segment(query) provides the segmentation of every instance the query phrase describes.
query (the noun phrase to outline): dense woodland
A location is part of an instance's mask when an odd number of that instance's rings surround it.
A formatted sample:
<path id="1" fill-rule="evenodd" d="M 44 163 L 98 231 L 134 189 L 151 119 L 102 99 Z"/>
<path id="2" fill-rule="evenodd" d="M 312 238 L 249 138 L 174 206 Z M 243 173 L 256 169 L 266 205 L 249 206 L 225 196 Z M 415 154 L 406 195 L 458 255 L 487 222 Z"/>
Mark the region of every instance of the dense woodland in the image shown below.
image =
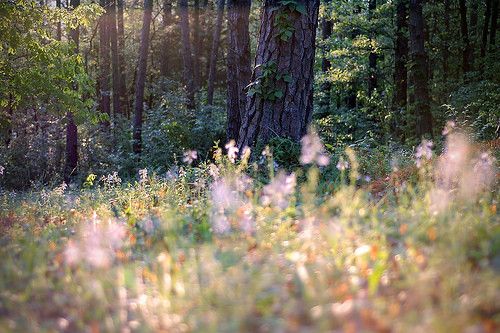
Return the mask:
<path id="1" fill-rule="evenodd" d="M 79 183 L 90 173 L 103 174 L 115 171 L 128 178 L 145 166 L 162 173 L 182 158 L 183 150 L 196 149 L 204 159 L 209 157 L 214 141 L 222 145 L 234 138 L 241 152 L 244 147 L 289 146 L 305 135 L 309 126 L 314 125 L 330 149 L 348 144 L 366 147 L 413 147 L 423 137 L 439 137 L 446 121 L 451 119 L 471 130 L 479 140 L 493 140 L 499 135 L 499 102 L 498 1 L 374 1 L 232 1 L 2 1 L 0 6 L 2 46 L 1 62 L 0 114 L 2 142 L 0 163 L 8 176 L 4 182 L 7 187 L 24 188 L 37 184 Z"/>
<path id="2" fill-rule="evenodd" d="M 500 65 L 499 0 L 0 0 L 0 332 L 418 332 L 494 333 L 500 330 L 500 221 L 497 208 L 500 198 L 497 160 L 500 156 Z"/>

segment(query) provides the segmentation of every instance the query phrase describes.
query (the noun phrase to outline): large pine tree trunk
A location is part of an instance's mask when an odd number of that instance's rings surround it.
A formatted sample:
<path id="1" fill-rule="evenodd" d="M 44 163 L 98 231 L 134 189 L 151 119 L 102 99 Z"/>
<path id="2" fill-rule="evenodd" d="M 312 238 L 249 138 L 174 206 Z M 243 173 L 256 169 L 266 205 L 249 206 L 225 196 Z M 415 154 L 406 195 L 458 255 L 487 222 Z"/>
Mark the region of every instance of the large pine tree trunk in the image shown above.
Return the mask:
<path id="1" fill-rule="evenodd" d="M 323 48 L 323 53 L 321 67 L 322 71 L 326 76 L 331 67 L 331 63 L 326 54 L 328 50 L 327 44 L 332 35 L 333 29 L 333 23 L 330 19 L 323 17 L 321 23 L 322 40 L 324 45 Z M 322 112 L 328 112 L 330 108 L 331 98 L 331 92 L 332 86 L 330 80 L 325 78 L 325 81 L 321 85 L 322 95 L 318 103 L 320 108 Z M 331 0 L 326 0 L 324 4 L 329 5 L 331 2 Z"/>
<path id="2" fill-rule="evenodd" d="M 122 114 L 122 111 L 120 95 L 120 87 L 121 79 L 120 66 L 119 62 L 120 60 L 118 48 L 117 21 L 116 5 L 115 0 L 111 0 L 110 5 L 110 20 L 109 24 L 110 32 L 111 52 L 112 74 L 113 100 L 113 112 L 115 117 Z"/>
<path id="3" fill-rule="evenodd" d="M 253 146 L 257 141 L 265 143 L 274 136 L 288 137 L 295 141 L 299 141 L 306 133 L 313 111 L 313 91 L 315 47 L 315 41 L 318 18 L 319 0 L 297 1 L 303 8 L 303 14 L 289 5 L 284 5 L 278 0 L 266 0 L 262 9 L 259 42 L 256 58 L 256 67 L 252 76 L 252 85 L 248 102 L 243 118 L 238 140 L 238 145 L 241 149 L 246 146 Z M 292 30 L 283 31 L 280 24 L 275 24 L 284 13 L 287 23 L 293 26 Z"/>
<path id="4" fill-rule="evenodd" d="M 467 15 L 467 8 L 465 0 L 459 0 L 460 14 L 460 22 L 462 41 L 463 45 L 462 46 L 462 67 L 464 74 L 468 73 L 470 70 L 470 53 L 471 51 L 469 37 L 469 33 Z"/>
<path id="5" fill-rule="evenodd" d="M 368 92 L 368 96 L 371 97 L 375 89 L 377 89 L 378 84 L 377 71 L 377 63 L 378 57 L 376 53 L 370 51 L 369 58 L 369 69 Z M 368 8 L 369 12 L 369 20 L 373 20 L 372 19 L 377 6 L 377 0 L 370 0 Z"/>
<path id="6" fill-rule="evenodd" d="M 225 0 L 218 0 L 217 7 L 217 14 L 216 25 L 214 31 L 212 47 L 211 51 L 210 60 L 208 80 L 207 99 L 208 105 L 212 105 L 213 103 L 214 92 L 216 73 L 217 58 L 218 56 L 220 40 L 224 12 Z"/>
<path id="7" fill-rule="evenodd" d="M 403 133 L 399 131 L 404 122 L 404 117 L 407 104 L 408 74 L 407 68 L 408 54 L 408 40 L 407 36 L 408 30 L 408 23 L 407 19 L 408 13 L 408 0 L 398 0 L 396 11 L 396 29 L 394 73 L 394 89 L 393 104 L 395 115 L 395 127 L 396 135 L 399 136 Z"/>
<path id="8" fill-rule="evenodd" d="M 109 0 L 100 0 L 100 5 L 105 9 L 105 13 L 100 17 L 99 26 L 99 83 L 100 105 L 100 110 L 101 112 L 110 116 L 111 112 L 110 71 L 110 45 L 109 22 Z M 105 125 L 109 124 L 105 121 Z"/>
<path id="9" fill-rule="evenodd" d="M 195 87 L 194 83 L 193 60 L 191 48 L 190 36 L 188 8 L 188 0 L 178 0 L 179 13 L 180 17 L 180 24 L 182 47 L 183 69 L 183 73 L 187 96 L 187 103 L 186 105 L 188 109 L 194 109 L 196 105 L 195 104 Z"/>
<path id="10" fill-rule="evenodd" d="M 66 156 L 64 172 L 64 180 L 66 183 L 70 183 L 73 176 L 77 173 L 78 157 L 78 133 L 77 126 L 74 120 L 74 116 L 72 112 L 68 112 L 66 116 Z M 70 30 L 70 37 L 75 45 L 75 53 L 79 53 L 79 28 L 77 27 L 74 29 Z M 70 3 L 71 7 L 74 9 L 80 5 L 80 0 L 71 0 Z"/>
<path id="11" fill-rule="evenodd" d="M 249 19 L 251 4 L 251 0 L 228 0 L 227 12 L 228 24 L 228 34 L 227 67 L 227 130 L 226 134 L 228 140 L 231 139 L 237 140 L 241 124 L 241 118 L 245 110 L 247 98 L 245 88 L 250 83 L 251 73 L 250 39 L 249 30 Z"/>
<path id="12" fill-rule="evenodd" d="M 143 24 L 141 32 L 140 46 L 137 69 L 135 92 L 135 95 L 133 131 L 133 150 L 136 155 L 140 154 L 142 149 L 142 127 L 144 103 L 144 93 L 146 77 L 147 64 L 149 45 L 150 26 L 152 17 L 153 0 L 144 0 L 144 7 Z"/>
<path id="13" fill-rule="evenodd" d="M 428 135 L 432 136 L 432 115 L 430 111 L 430 100 L 428 82 L 428 76 L 427 53 L 425 48 L 424 35 L 423 0 L 410 0 L 409 13 L 409 50 L 412 67 L 410 72 L 411 92 L 410 98 L 412 103 L 413 113 L 415 117 L 416 127 L 416 134 L 419 138 L 424 135 Z"/>
<path id="14" fill-rule="evenodd" d="M 118 60 L 120 72 L 119 83 L 119 87 L 120 103 L 122 110 L 123 114 L 128 118 L 130 117 L 130 109 L 129 100 L 126 83 L 125 60 L 124 54 L 125 48 L 124 23 L 124 0 L 117 0 L 117 20 L 118 50 L 118 54 L 119 58 Z"/>

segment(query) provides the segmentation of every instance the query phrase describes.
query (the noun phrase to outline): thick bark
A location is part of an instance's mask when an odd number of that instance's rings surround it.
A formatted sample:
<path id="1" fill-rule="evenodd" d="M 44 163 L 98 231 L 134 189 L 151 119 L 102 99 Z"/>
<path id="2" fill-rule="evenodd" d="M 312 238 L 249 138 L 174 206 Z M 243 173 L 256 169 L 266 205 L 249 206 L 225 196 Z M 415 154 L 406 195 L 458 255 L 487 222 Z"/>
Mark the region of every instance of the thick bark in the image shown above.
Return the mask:
<path id="1" fill-rule="evenodd" d="M 193 59 L 191 50 L 190 35 L 189 23 L 188 8 L 188 0 L 178 0 L 179 13 L 180 17 L 180 25 L 182 45 L 183 73 L 187 96 L 187 101 L 186 105 L 188 109 L 194 109 L 196 105 L 195 104 L 195 89 L 194 82 L 193 63 Z"/>
<path id="2" fill-rule="evenodd" d="M 100 0 L 100 5 L 105 9 L 105 13 L 100 17 L 99 24 L 99 84 L 100 106 L 100 110 L 101 112 L 110 116 L 111 112 L 110 71 L 110 49 L 109 18 L 109 0 Z M 104 125 L 109 124 L 106 121 Z"/>
<path id="3" fill-rule="evenodd" d="M 74 120 L 74 116 L 72 112 L 68 112 L 66 116 L 66 156 L 64 172 L 64 180 L 66 183 L 70 183 L 73 176 L 77 174 L 78 158 L 78 131 L 77 126 Z M 70 37 L 75 45 L 75 53 L 79 53 L 79 28 L 77 27 L 74 29 L 70 30 Z M 80 5 L 80 0 L 71 0 L 70 3 L 71 7 L 74 9 Z"/>
<path id="4" fill-rule="evenodd" d="M 328 49 L 326 45 L 327 42 L 331 37 L 333 30 L 333 22 L 329 19 L 323 17 L 321 23 L 322 39 L 324 47 L 323 48 L 323 53 L 321 66 L 322 72 L 326 75 L 331 68 L 331 63 L 326 54 Z M 321 85 L 322 96 L 319 101 L 320 110 L 325 111 L 329 110 L 331 101 L 331 92 L 332 86 L 330 80 L 326 79 Z M 326 0 L 325 3 L 330 4 L 332 0 Z"/>
<path id="5" fill-rule="evenodd" d="M 496 41 L 497 24 L 498 18 L 499 6 L 500 0 L 493 0 L 492 5 L 491 30 L 490 28 L 490 50 L 494 50 L 494 48 Z"/>
<path id="6" fill-rule="evenodd" d="M 247 98 L 245 88 L 250 83 L 251 73 L 250 43 L 249 26 L 249 19 L 251 4 L 251 0 L 245 0 L 241 1 L 235 0 L 228 0 L 227 12 L 228 24 L 228 34 L 227 67 L 227 133 L 227 139 L 233 139 L 237 141 L 241 124 L 241 119 L 245 110 Z"/>
<path id="7" fill-rule="evenodd" d="M 214 89 L 215 85 L 216 71 L 217 60 L 219 49 L 220 38 L 221 34 L 223 18 L 224 12 L 225 0 L 218 0 L 217 7 L 217 13 L 216 26 L 214 30 L 213 40 L 210 59 L 209 71 L 208 80 L 207 99 L 208 105 L 212 105 L 213 103 Z"/>
<path id="8" fill-rule="evenodd" d="M 423 0 L 410 0 L 409 13 L 409 52 L 412 65 L 410 73 L 410 80 L 412 89 L 410 98 L 412 103 L 413 112 L 416 123 L 416 134 L 419 138 L 424 135 L 432 135 L 432 115 L 430 111 L 430 102 L 428 82 L 428 75 L 427 54 L 424 41 L 424 20 L 422 6 L 423 8 Z"/>
<path id="9" fill-rule="evenodd" d="M 122 109 L 123 114 L 128 118 L 130 117 L 130 110 L 129 99 L 127 91 L 126 79 L 125 60 L 124 52 L 125 52 L 124 20 L 124 0 L 117 0 L 117 26 L 118 58 L 119 69 L 120 73 L 119 80 L 119 87 L 120 105 Z"/>
<path id="10" fill-rule="evenodd" d="M 194 0 L 193 17 L 193 63 L 194 83 L 195 89 L 199 89 L 201 84 L 201 41 L 200 34 L 201 36 L 200 29 L 200 7 L 199 0 Z"/>
<path id="11" fill-rule="evenodd" d="M 460 14 L 460 21 L 462 41 L 462 67 L 464 74 L 468 73 L 470 70 L 470 51 L 469 33 L 467 17 L 467 8 L 465 0 L 459 0 Z"/>
<path id="12" fill-rule="evenodd" d="M 486 0 L 486 7 L 484 19 L 484 23 L 482 32 L 481 51 L 481 57 L 483 62 L 484 62 L 484 58 L 486 55 L 487 44 L 488 44 L 489 27 L 491 19 L 491 14 L 492 0 Z M 483 66 L 481 66 L 482 68 L 483 70 Z"/>
<path id="13" fill-rule="evenodd" d="M 144 94 L 149 46 L 150 24 L 151 24 L 152 16 L 153 0 L 144 0 L 144 5 L 143 24 L 141 32 L 140 46 L 137 69 L 135 92 L 134 117 L 133 127 L 133 152 L 137 155 L 141 154 L 142 146 L 142 126 L 144 103 Z"/>
<path id="14" fill-rule="evenodd" d="M 377 89 L 378 84 L 377 71 L 377 63 L 378 57 L 376 53 L 372 52 L 370 52 L 369 57 L 369 69 L 368 92 L 368 96 L 371 97 L 375 89 Z M 373 18 L 374 11 L 376 10 L 377 2 L 376 0 L 370 0 L 368 10 L 369 8 L 369 20 L 372 20 Z"/>
<path id="15" fill-rule="evenodd" d="M 305 14 L 292 9 L 276 0 L 266 0 L 262 9 L 259 41 L 256 59 L 257 66 L 252 75 L 252 81 L 254 94 L 249 97 L 238 139 L 238 146 L 242 149 L 246 146 L 253 146 L 257 141 L 265 143 L 274 136 L 287 137 L 297 142 L 306 134 L 313 110 L 313 89 L 314 73 L 315 41 L 318 18 L 319 0 L 301 1 L 296 1 L 304 6 Z M 288 21 L 293 27 L 290 37 L 281 40 L 279 26 L 275 24 L 277 15 L 284 11 Z M 263 69 L 268 69 L 268 73 L 264 73 Z"/>
<path id="16" fill-rule="evenodd" d="M 408 52 L 408 37 L 407 39 L 408 25 L 407 17 L 408 13 L 408 0 L 398 0 L 396 16 L 396 30 L 395 53 L 394 83 L 395 87 L 393 105 L 398 109 L 406 108 L 407 102 L 408 74 L 407 70 Z"/>
<path id="17" fill-rule="evenodd" d="M 123 114 L 121 106 L 120 93 L 120 87 L 121 79 L 120 66 L 119 62 L 120 60 L 118 48 L 117 23 L 116 7 L 115 0 L 110 0 L 110 9 L 109 28 L 111 47 L 112 76 L 113 98 L 113 112 L 115 117 Z"/>
<path id="18" fill-rule="evenodd" d="M 166 77 L 170 74 L 170 68 L 169 63 L 170 59 L 166 56 L 169 52 L 169 48 L 171 47 L 170 42 L 170 38 L 169 33 L 167 29 L 172 22 L 172 0 L 164 0 L 163 5 L 163 20 L 162 22 L 165 35 L 162 43 L 163 55 L 160 62 L 160 72 L 161 76 Z"/>

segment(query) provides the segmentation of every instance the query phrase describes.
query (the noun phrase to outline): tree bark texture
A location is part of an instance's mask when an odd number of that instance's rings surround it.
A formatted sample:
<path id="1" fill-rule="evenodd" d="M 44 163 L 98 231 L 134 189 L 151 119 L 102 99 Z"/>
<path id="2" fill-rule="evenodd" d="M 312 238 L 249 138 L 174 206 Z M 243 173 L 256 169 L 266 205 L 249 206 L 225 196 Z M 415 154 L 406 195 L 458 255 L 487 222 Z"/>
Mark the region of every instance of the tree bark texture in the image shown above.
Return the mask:
<path id="1" fill-rule="evenodd" d="M 119 87 L 120 103 L 122 110 L 123 114 L 128 118 L 130 117 L 130 108 L 126 82 L 125 55 L 124 57 L 125 46 L 124 23 L 124 0 L 117 0 L 117 33 L 118 51 L 120 74 L 119 81 L 120 79 Z"/>
<path id="2" fill-rule="evenodd" d="M 467 8 L 465 0 L 459 0 L 460 16 L 460 22 L 462 41 L 462 67 L 464 74 L 468 73 L 470 70 L 470 54 L 471 50 L 469 38 L 469 33 L 467 15 Z"/>
<path id="3" fill-rule="evenodd" d="M 408 0 L 398 0 L 396 11 L 396 30 L 394 74 L 394 99 L 393 104 L 397 109 L 406 108 L 407 102 L 408 75 L 407 71 L 408 51 L 408 40 L 407 36 L 408 30 L 408 23 L 407 19 L 408 11 Z"/>
<path id="4" fill-rule="evenodd" d="M 213 40 L 210 58 L 209 73 L 208 78 L 207 99 L 208 105 L 213 105 L 214 90 L 215 86 L 216 72 L 216 68 L 219 49 L 220 40 L 224 13 L 225 0 L 218 0 L 217 7 L 217 14 L 216 25 L 214 31 Z"/>
<path id="5" fill-rule="evenodd" d="M 486 55 L 486 52 L 487 48 L 489 31 L 489 27 L 491 19 L 492 5 L 492 0 L 486 0 L 486 6 L 484 18 L 484 23 L 482 32 L 481 51 L 481 56 L 483 62 Z"/>
<path id="6" fill-rule="evenodd" d="M 247 97 L 245 89 L 249 83 L 252 75 L 251 66 L 249 23 L 249 18 L 251 6 L 251 0 L 228 0 L 227 12 L 228 28 L 227 72 L 227 130 L 226 134 L 228 140 L 233 139 L 237 142 L 241 125 L 241 119 L 244 113 L 246 105 Z"/>
<path id="7" fill-rule="evenodd" d="M 140 46 L 137 69 L 135 92 L 134 117 L 133 127 L 133 150 L 135 154 L 140 155 L 142 148 L 142 127 L 144 103 L 144 93 L 146 77 L 147 64 L 149 45 L 150 26 L 152 17 L 153 0 L 144 0 L 144 7 L 143 24 L 141 32 Z"/>
<path id="8" fill-rule="evenodd" d="M 410 79 L 412 91 L 411 98 L 413 113 L 415 117 L 416 124 L 416 134 L 419 138 L 424 135 L 428 135 L 432 136 L 432 115 L 430 109 L 430 100 L 428 82 L 428 76 L 427 53 L 425 48 L 424 35 L 423 0 L 410 0 L 409 13 L 409 50 L 412 67 L 410 73 Z"/>
<path id="9" fill-rule="evenodd" d="M 182 47 L 183 69 L 183 73 L 187 96 L 187 101 L 186 105 L 188 109 L 195 109 L 195 88 L 194 81 L 193 62 L 193 58 L 191 49 L 190 34 L 189 24 L 188 1 L 186 0 L 178 0 L 179 13 L 180 17 L 180 23 L 181 37 Z"/>
<path id="10" fill-rule="evenodd" d="M 111 115 L 111 108 L 110 75 L 110 45 L 109 22 L 109 0 L 100 0 L 100 5 L 105 9 L 105 13 L 100 17 L 99 24 L 99 83 L 100 105 L 100 111 L 109 116 Z M 108 125 L 108 122 L 104 123 Z"/>
<path id="11" fill-rule="evenodd" d="M 321 21 L 321 26 L 323 46 L 323 53 L 321 67 L 322 71 L 326 76 L 331 67 L 331 63 L 326 54 L 328 50 L 327 44 L 332 35 L 333 29 L 333 22 L 328 18 L 323 17 Z M 322 96 L 319 101 L 319 105 L 322 111 L 328 111 L 330 107 L 331 97 L 331 92 L 332 86 L 330 80 L 326 79 L 321 85 Z M 325 3 L 327 5 L 331 3 L 331 0 L 326 0 Z"/>
<path id="12" fill-rule="evenodd" d="M 120 70 L 120 66 L 119 62 L 120 60 L 118 46 L 117 24 L 117 20 L 116 5 L 115 0 L 110 0 L 110 15 L 109 22 L 111 50 L 112 76 L 113 98 L 113 112 L 115 117 L 119 115 L 123 114 L 121 106 L 120 91 L 121 75 Z"/>
<path id="13" fill-rule="evenodd" d="M 378 84 L 377 71 L 377 63 L 378 57 L 375 52 L 370 52 L 369 57 L 369 69 L 368 92 L 368 96 L 371 97 L 375 89 L 377 89 Z M 369 12 L 369 20 L 371 21 L 373 20 L 373 16 L 377 6 L 377 0 L 370 0 L 368 8 Z M 374 35 L 373 31 L 371 35 Z M 374 36 L 371 37 L 374 38 Z"/>
<path id="14" fill-rule="evenodd" d="M 165 35 L 162 43 L 163 55 L 160 62 L 160 72 L 161 76 L 166 77 L 170 74 L 170 66 L 169 61 L 171 60 L 166 55 L 170 53 L 168 50 L 171 46 L 171 37 L 167 30 L 168 26 L 172 23 L 172 0 L 165 0 L 163 3 L 163 22 L 162 22 Z"/>
<path id="15" fill-rule="evenodd" d="M 493 0 L 492 5 L 491 30 L 490 28 L 490 50 L 493 52 L 496 41 L 497 24 L 498 22 L 499 6 L 500 0 Z"/>
<path id="16" fill-rule="evenodd" d="M 310 122 L 313 110 L 313 93 L 315 46 L 315 41 L 318 18 L 319 0 L 297 1 L 304 8 L 304 13 L 292 9 L 276 0 L 265 0 L 262 11 L 259 41 L 256 57 L 256 67 L 252 75 L 252 84 L 260 89 L 261 93 L 255 93 L 249 97 L 238 139 L 238 145 L 241 149 L 246 146 L 254 146 L 257 141 L 265 143 L 274 136 L 287 137 L 298 142 L 307 132 L 307 128 Z M 280 37 L 280 25 L 276 23 L 284 13 L 293 27 L 289 37 L 284 40 Z M 269 98 L 269 94 L 274 92 L 275 98 Z"/>

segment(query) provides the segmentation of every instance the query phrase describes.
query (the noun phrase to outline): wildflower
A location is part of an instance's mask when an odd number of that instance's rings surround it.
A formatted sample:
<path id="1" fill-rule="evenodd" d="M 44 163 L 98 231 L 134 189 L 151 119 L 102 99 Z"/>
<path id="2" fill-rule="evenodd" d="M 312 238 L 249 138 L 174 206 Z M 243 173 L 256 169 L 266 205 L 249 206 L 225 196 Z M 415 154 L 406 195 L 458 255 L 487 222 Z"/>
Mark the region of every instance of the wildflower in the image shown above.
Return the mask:
<path id="1" fill-rule="evenodd" d="M 100 181 L 104 183 L 105 186 L 113 187 L 114 186 L 118 186 L 121 184 L 122 180 L 118 175 L 118 173 L 119 172 L 115 171 L 114 172 L 105 176 L 100 177 Z"/>
<path id="2" fill-rule="evenodd" d="M 311 131 L 310 133 L 305 136 L 301 139 L 301 144 L 302 144 L 300 161 L 303 165 L 315 163 L 319 166 L 324 166 L 328 165 L 330 160 L 329 156 L 325 153 L 325 149 L 319 137 L 315 132 Z"/>
<path id="3" fill-rule="evenodd" d="M 231 140 L 230 142 L 225 145 L 225 147 L 227 150 L 227 155 L 229 159 L 232 163 L 235 163 L 236 158 L 239 151 L 238 147 L 236 147 L 236 143 L 235 140 Z"/>
<path id="4" fill-rule="evenodd" d="M 3 176 L 4 175 L 5 167 L 0 165 L 0 176 Z"/>
<path id="5" fill-rule="evenodd" d="M 451 133 L 453 132 L 456 127 L 456 123 L 454 121 L 450 120 L 448 121 L 447 121 L 445 126 L 442 132 L 443 135 L 446 136 Z"/>
<path id="6" fill-rule="evenodd" d="M 190 165 L 197 159 L 198 155 L 197 151 L 193 150 L 189 150 L 185 152 L 184 151 L 184 155 L 183 162 L 188 164 Z"/>
<path id="7" fill-rule="evenodd" d="M 209 170 L 208 171 L 210 175 L 213 179 L 218 179 L 219 177 L 219 169 L 216 164 L 211 163 L 209 166 Z"/>
<path id="8" fill-rule="evenodd" d="M 342 158 L 340 158 L 340 159 L 336 166 L 338 170 L 343 171 L 344 171 L 349 168 L 349 163 Z"/>
<path id="9" fill-rule="evenodd" d="M 419 169 L 422 165 L 423 158 L 424 159 L 429 161 L 432 157 L 433 151 L 432 153 L 433 142 L 429 140 L 424 139 L 421 144 L 417 147 L 415 155 L 416 159 L 416 164 Z"/>
<path id="10" fill-rule="evenodd" d="M 148 172 L 147 168 L 143 168 L 145 169 L 140 169 L 138 173 L 139 173 L 139 183 L 143 184 L 143 183 L 147 182 L 148 178 Z"/>
<path id="11" fill-rule="evenodd" d="M 244 160 L 248 161 L 248 160 L 250 157 L 251 153 L 251 149 L 247 146 L 246 145 L 243 149 L 242 156 L 242 160 Z"/>
<path id="12" fill-rule="evenodd" d="M 295 192 L 296 181 L 296 177 L 294 173 L 287 175 L 281 171 L 278 176 L 274 178 L 272 182 L 264 187 L 262 193 L 261 201 L 263 205 L 272 205 L 276 207 L 281 209 L 285 209 L 289 204 L 289 199 L 291 195 Z"/>
<path id="13" fill-rule="evenodd" d="M 68 186 L 64 181 L 62 184 L 54 189 L 53 192 L 58 195 L 63 195 Z"/>
<path id="14" fill-rule="evenodd" d="M 179 169 L 177 166 L 173 166 L 167 171 L 165 175 L 165 179 L 168 181 L 171 180 L 175 180 L 179 178 Z"/>
<path id="15" fill-rule="evenodd" d="M 219 212 L 213 216 L 212 221 L 212 227 L 213 231 L 217 234 L 224 234 L 230 231 L 230 224 L 228 219 L 223 212 Z"/>

